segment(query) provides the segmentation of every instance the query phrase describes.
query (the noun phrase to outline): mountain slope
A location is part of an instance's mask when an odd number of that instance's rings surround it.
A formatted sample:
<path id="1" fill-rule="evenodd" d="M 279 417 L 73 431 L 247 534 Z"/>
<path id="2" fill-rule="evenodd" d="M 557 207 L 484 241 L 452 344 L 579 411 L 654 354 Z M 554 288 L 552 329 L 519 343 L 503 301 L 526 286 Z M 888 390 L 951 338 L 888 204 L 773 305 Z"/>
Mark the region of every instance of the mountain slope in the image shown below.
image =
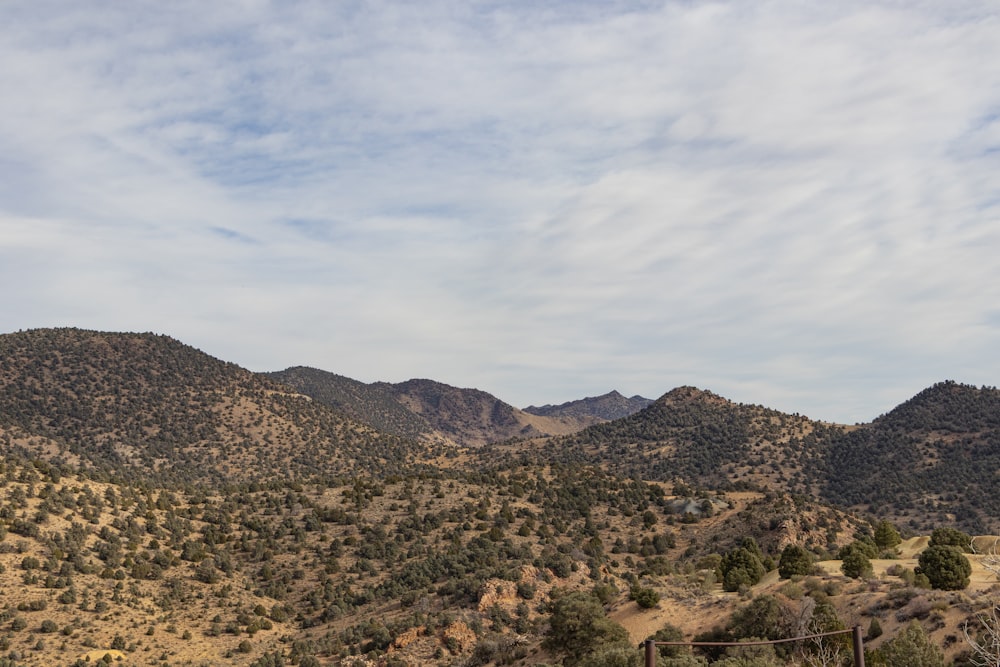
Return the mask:
<path id="1" fill-rule="evenodd" d="M 74 329 L 48 329 L 0 336 L 0 441 L 6 450 L 20 450 L 54 460 L 103 470 L 110 474 L 139 476 L 178 481 L 254 479 L 278 475 L 285 477 L 350 474 L 359 466 L 371 471 L 407 464 L 429 453 L 408 442 L 381 434 L 271 380 L 205 354 L 166 336 L 94 332 Z"/>
<path id="2" fill-rule="evenodd" d="M 23 667 L 78 664 L 101 665 L 106 652 L 123 657 L 120 663 L 170 665 L 357 665 L 351 657 L 369 654 L 371 665 L 444 665 L 518 663 L 488 649 L 505 639 L 525 655 L 539 651 L 549 617 L 548 603 L 570 590 L 593 591 L 597 571 L 608 607 L 639 609 L 627 596 L 639 581 L 663 593 L 663 609 L 649 610 L 648 623 L 661 618 L 663 611 L 697 621 L 718 617 L 742 602 L 737 594 L 710 594 L 709 571 L 697 566 L 704 556 L 753 538 L 773 558 L 791 541 L 821 550 L 847 541 L 865 522 L 832 509 L 775 494 L 738 493 L 701 499 L 715 507 L 713 514 L 677 527 L 672 505 L 660 485 L 615 477 L 587 467 L 524 468 L 501 475 L 461 474 L 445 479 L 420 475 L 354 480 L 342 486 L 274 483 L 220 493 L 193 486 L 167 491 L 146 483 L 133 486 L 62 473 L 52 465 L 6 458 L 0 508 L 6 548 L 0 550 L 0 587 L 4 592 L 4 652 Z M 635 629 L 634 644 L 650 633 Z"/>
<path id="3" fill-rule="evenodd" d="M 720 592 L 714 572 L 722 555 L 751 537 L 773 562 L 786 544 L 799 544 L 825 559 L 884 518 L 902 520 L 901 529 L 997 521 L 992 479 L 997 462 L 1000 397 L 996 390 L 941 382 L 864 427 L 841 427 L 743 404 L 689 386 L 672 390 L 636 414 L 564 437 L 497 443 L 451 457 L 457 450 L 384 435 L 345 416 L 350 409 L 363 416 L 395 400 L 397 418 L 473 443 L 552 419 L 516 410 L 491 395 L 423 380 L 374 387 L 329 374 L 303 372 L 317 399 L 163 336 L 60 329 L 0 335 L 0 541 L 0 586 L 6 593 L 4 649 L 26 667 L 71 663 L 85 653 L 93 665 L 111 648 L 127 662 L 194 664 L 349 664 L 364 654 L 383 664 L 509 664 L 559 661 L 542 644 L 556 594 L 590 590 L 604 598 L 609 616 L 628 622 L 633 646 L 672 619 L 680 619 L 687 638 L 717 623 L 744 602 L 743 594 Z M 755 600 L 772 593 L 794 606 L 810 597 L 835 604 L 844 625 L 867 625 L 871 616 L 886 620 L 886 636 L 908 619 L 919 618 L 952 652 L 964 626 L 993 603 L 979 594 L 996 584 L 982 572 L 970 595 L 912 588 L 912 550 L 890 575 L 884 560 L 871 581 L 845 584 L 837 563 L 826 561 L 803 582 L 778 582 L 774 572 L 751 589 Z M 638 586 L 660 594 L 659 605 L 644 611 L 629 595 Z M 872 519 L 825 506 L 820 497 L 872 513 Z M 81 465 L 83 474 L 50 462 Z"/>
<path id="4" fill-rule="evenodd" d="M 915 527 L 925 525 L 928 515 L 943 523 L 951 519 L 972 532 L 1000 529 L 1000 495 L 996 490 L 996 476 L 1000 466 L 1000 392 L 995 388 L 978 388 L 953 382 L 943 382 L 930 387 L 868 425 L 845 435 L 831 450 L 823 492 L 824 498 L 841 505 L 887 510 Z"/>
<path id="5" fill-rule="evenodd" d="M 602 420 L 609 421 L 626 417 L 636 413 L 651 404 L 653 400 L 637 395 L 627 398 L 615 390 L 603 395 L 576 400 L 557 405 L 531 406 L 524 408 L 525 412 L 541 416 L 570 417 L 596 417 Z"/>
<path id="6" fill-rule="evenodd" d="M 414 437 L 429 434 L 433 429 L 429 421 L 408 408 L 397 400 L 390 389 L 391 385 L 381 384 L 369 384 L 329 372 L 313 368 L 300 366 L 265 374 L 269 377 L 317 401 L 342 411 L 357 421 L 369 424 L 382 432 L 401 436 Z"/>
<path id="7" fill-rule="evenodd" d="M 1000 495 L 996 491 L 996 471 L 1000 469 L 1000 391 L 946 382 L 931 387 L 869 425 L 850 427 L 823 423 L 753 405 L 736 404 L 714 394 L 690 387 L 674 389 L 634 416 L 590 427 L 572 436 L 554 439 L 537 452 L 540 459 L 601 465 L 620 474 L 665 481 L 676 480 L 704 488 L 766 488 L 821 498 L 825 502 L 892 519 L 914 530 L 929 530 L 941 525 L 956 525 L 976 533 L 1000 531 Z M 499 452 L 487 452 L 486 456 L 501 461 Z"/>
<path id="8" fill-rule="evenodd" d="M 601 462 L 624 474 L 654 479 L 683 479 L 702 486 L 717 487 L 740 481 L 749 484 L 778 484 L 797 492 L 810 491 L 801 474 L 817 455 L 815 450 L 792 447 L 790 443 L 823 427 L 805 418 L 788 415 L 759 406 L 736 404 L 709 392 L 690 387 L 680 387 L 669 392 L 638 413 L 622 419 L 590 427 L 577 434 L 556 440 L 546 450 L 546 454 L 564 459 Z M 797 472 L 800 476 L 800 484 L 787 483 Z"/>
<path id="9" fill-rule="evenodd" d="M 384 433 L 436 442 L 446 442 L 468 448 L 509 439 L 573 433 L 599 420 L 588 415 L 542 416 L 524 412 L 481 390 L 460 388 L 426 379 L 415 379 L 397 384 L 382 382 L 368 384 L 329 372 L 307 367 L 296 367 L 267 374 L 271 378 Z"/>
<path id="10" fill-rule="evenodd" d="M 592 417 L 547 417 L 528 414 L 481 390 L 459 388 L 426 379 L 414 379 L 397 384 L 377 383 L 408 409 L 428 422 L 435 430 L 451 440 L 462 445 L 475 447 L 512 438 L 525 438 L 572 433 L 595 421 Z"/>

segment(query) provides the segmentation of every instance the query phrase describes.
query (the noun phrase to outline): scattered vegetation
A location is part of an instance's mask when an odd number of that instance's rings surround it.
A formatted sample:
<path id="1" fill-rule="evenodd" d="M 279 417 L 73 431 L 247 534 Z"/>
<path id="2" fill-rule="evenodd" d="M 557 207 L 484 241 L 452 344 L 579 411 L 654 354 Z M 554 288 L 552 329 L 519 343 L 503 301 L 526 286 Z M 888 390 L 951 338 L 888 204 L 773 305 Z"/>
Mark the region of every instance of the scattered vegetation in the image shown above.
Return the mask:
<path id="1" fill-rule="evenodd" d="M 639 665 L 639 639 L 739 641 L 826 632 L 865 625 L 871 665 L 936 665 L 989 636 L 995 591 L 970 585 L 972 540 L 965 531 L 995 515 L 989 503 L 936 528 L 917 559 L 900 551 L 915 528 L 966 502 L 940 491 L 930 500 L 935 471 L 915 487 L 924 499 L 907 509 L 901 468 L 887 483 L 898 492 L 882 516 L 862 513 L 881 497 L 835 467 L 857 455 L 859 442 L 883 448 L 892 461 L 897 443 L 954 454 L 967 445 L 987 454 L 997 420 L 984 417 L 995 391 L 945 383 L 870 425 L 849 429 L 728 401 L 688 387 L 674 391 L 637 414 L 560 438 L 508 441 L 471 450 L 439 437 L 443 424 L 406 411 L 407 400 L 459 400 L 436 383 L 420 382 L 383 391 L 314 373 L 264 377 L 221 362 L 163 336 L 44 330 L 0 337 L 0 664 L 297 665 Z M 841 665 L 851 652 L 845 636 L 768 648 L 708 649 L 661 647 L 659 665 Z M 815 501 L 819 493 L 856 510 L 849 512 Z M 508 423 L 506 408 L 476 423 Z M 947 414 L 934 406 L 938 399 L 963 414 Z M 677 624 L 646 627 L 664 614 Z M 831 491 L 831 479 L 845 479 L 843 489 Z M 473 427 L 455 426 L 455 438 Z"/>

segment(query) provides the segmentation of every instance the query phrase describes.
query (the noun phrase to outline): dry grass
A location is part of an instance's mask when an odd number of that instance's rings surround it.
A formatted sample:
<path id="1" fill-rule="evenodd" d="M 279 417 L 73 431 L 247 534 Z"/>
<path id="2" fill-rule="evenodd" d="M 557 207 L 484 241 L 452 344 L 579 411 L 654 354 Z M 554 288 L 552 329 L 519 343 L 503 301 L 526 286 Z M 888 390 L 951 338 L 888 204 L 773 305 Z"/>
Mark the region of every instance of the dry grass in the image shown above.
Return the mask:
<path id="1" fill-rule="evenodd" d="M 43 564 L 52 554 L 39 540 L 10 533 L 0 544 L 0 597 L 9 613 L 0 630 L 8 643 L 3 652 L 18 651 L 22 664 L 36 666 L 67 664 L 86 654 L 99 660 L 119 636 L 126 644 L 119 664 L 246 665 L 264 653 L 276 650 L 288 651 L 290 640 L 313 639 L 340 632 L 368 617 L 388 624 L 412 615 L 415 610 L 442 611 L 443 599 L 429 594 L 408 608 L 395 601 L 369 605 L 353 614 L 306 629 L 293 621 L 278 623 L 251 636 L 238 627 L 235 633 L 212 631 L 260 604 L 270 609 L 276 602 L 253 593 L 260 584 L 251 578 L 259 564 L 250 564 L 214 585 L 195 580 L 193 563 L 179 562 L 156 581 L 102 578 L 100 572 L 72 574 L 75 602 L 58 602 L 65 588 L 46 587 L 44 570 L 23 570 L 22 561 L 31 556 Z M 940 645 L 946 645 L 973 611 L 986 604 L 997 582 L 973 554 L 973 578 L 969 591 L 954 593 L 915 590 L 903 608 L 885 602 L 906 585 L 886 571 L 895 564 L 911 569 L 927 538 L 915 538 L 900 545 L 900 559 L 873 561 L 874 577 L 865 583 L 847 580 L 839 572 L 839 560 L 819 563 L 819 585 L 831 584 L 836 593 L 831 598 L 845 624 L 867 626 L 875 615 L 889 637 L 911 614 L 919 615 Z M 620 590 L 608 608 L 610 617 L 625 627 L 636 644 L 669 623 L 681 628 L 688 637 L 724 623 L 745 598 L 704 583 L 705 574 L 688 567 L 677 573 L 643 577 L 642 584 L 660 592 L 660 604 L 646 611 L 627 599 L 626 560 L 643 561 L 637 555 L 624 553 L 610 555 L 603 575 Z M 472 651 L 476 641 L 469 628 L 480 625 L 488 635 L 490 611 L 496 606 L 510 613 L 521 600 L 512 593 L 510 581 L 494 580 L 485 583 L 478 604 L 451 610 L 455 624 L 430 630 L 415 626 L 396 637 L 390 653 L 412 665 L 446 664 Z M 387 484 L 359 510 L 362 523 L 392 527 L 408 515 L 408 503 L 415 503 L 421 513 L 442 512 L 474 505 L 490 495 L 487 489 L 463 481 L 426 479 Z M 667 560 L 675 565 L 689 548 L 701 553 L 723 550 L 763 513 L 785 507 L 786 500 L 742 491 L 721 498 L 714 515 L 689 525 L 679 523 L 669 527 L 677 538 Z M 526 653 L 520 665 L 553 660 L 539 647 L 545 620 L 544 605 L 554 587 L 587 589 L 593 586 L 581 553 L 573 553 L 579 567 L 563 580 L 529 566 L 522 569 L 520 580 L 535 585 L 536 593 L 529 606 L 536 633 L 527 635 Z M 304 570 L 288 599 L 293 601 L 321 584 L 322 569 L 311 555 L 319 542 L 360 534 L 354 525 L 327 524 L 319 533 L 308 533 L 303 553 L 279 552 L 271 562 L 276 571 Z M 166 514 L 158 509 L 139 516 L 130 508 L 105 506 L 99 516 L 86 516 L 81 508 L 50 514 L 41 525 L 42 534 L 62 534 L 75 524 L 87 528 L 87 547 L 96 545 L 101 528 L 128 515 L 144 530 L 150 517 L 162 526 Z M 643 536 L 667 529 L 664 514 L 653 529 L 644 528 L 640 515 L 628 515 L 597 504 L 590 513 L 609 551 L 616 536 Z M 15 518 L 34 518 L 42 501 L 37 494 L 44 484 L 13 482 L 0 489 L 0 506 L 17 490 L 32 490 Z M 354 587 L 379 585 L 388 572 L 350 573 L 357 560 L 352 551 L 344 553 L 336 580 L 351 580 Z M 344 488 L 307 488 L 301 491 L 320 507 L 352 508 Z M 82 494 L 85 487 L 101 499 L 113 485 L 67 477 L 49 491 Z M 751 595 L 782 594 L 787 584 L 772 571 L 751 591 Z M 536 534 L 517 535 L 520 519 L 506 531 L 508 539 L 539 554 L 543 545 Z M 774 545 L 808 535 L 789 523 L 774 528 Z M 514 513 L 539 511 L 526 497 L 504 496 Z M 150 535 L 144 534 L 130 554 L 152 548 Z M 815 522 L 816 510 L 804 508 L 801 515 Z M 41 633 L 43 621 L 54 623 L 55 632 Z M 184 494 L 178 494 L 177 512 L 185 512 Z M 197 532 L 205 523 L 193 517 L 192 528 Z M 491 514 L 499 508 L 500 499 L 492 496 Z M 962 648 L 960 641 L 949 646 L 952 655 Z M 14 618 L 23 618 L 25 627 L 16 630 Z M 176 588 L 169 600 L 164 597 L 169 586 Z M 287 516 L 302 516 L 293 506 Z M 849 523 L 840 530 L 847 539 Z M 436 533 L 425 537 L 433 545 Z"/>

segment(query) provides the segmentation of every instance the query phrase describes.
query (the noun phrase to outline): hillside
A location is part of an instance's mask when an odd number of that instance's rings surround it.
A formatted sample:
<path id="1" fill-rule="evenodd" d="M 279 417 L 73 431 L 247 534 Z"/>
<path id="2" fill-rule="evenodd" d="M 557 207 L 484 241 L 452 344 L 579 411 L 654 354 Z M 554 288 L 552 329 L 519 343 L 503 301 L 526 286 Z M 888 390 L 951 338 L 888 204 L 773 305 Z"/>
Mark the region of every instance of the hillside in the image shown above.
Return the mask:
<path id="1" fill-rule="evenodd" d="M 603 465 L 619 474 L 666 481 L 680 480 L 698 486 L 717 488 L 740 486 L 768 486 L 805 494 L 813 492 L 808 473 L 819 465 L 820 448 L 798 446 L 804 438 L 819 432 L 826 433 L 831 428 L 803 417 L 789 415 L 758 406 L 736 404 L 710 392 L 690 387 L 680 387 L 669 392 L 638 413 L 625 418 L 590 427 L 576 434 L 553 440 L 542 448 L 541 457 Z"/>
<path id="2" fill-rule="evenodd" d="M 293 367 L 285 370 L 265 374 L 271 378 L 294 389 L 298 392 L 348 415 L 354 420 L 371 425 L 381 432 L 405 437 L 416 438 L 430 434 L 434 429 L 427 420 L 398 401 L 390 389 L 391 385 L 383 383 L 368 384 L 326 371 L 307 367 Z"/>
<path id="3" fill-rule="evenodd" d="M 375 431 L 274 381 L 209 356 L 168 337 L 151 334 L 103 333 L 70 329 L 28 331 L 0 336 L 0 441 L 6 451 L 20 452 L 70 466 L 96 469 L 110 476 L 177 482 L 250 480 L 276 476 L 285 478 L 351 475 L 358 469 L 376 471 L 429 461 L 435 454 L 425 446 Z"/>
<path id="4" fill-rule="evenodd" d="M 937 526 L 954 524 L 974 533 L 1000 532 L 1000 499 L 995 490 L 995 471 L 1000 468 L 1000 392 L 992 388 L 980 388 L 946 382 L 933 386 L 870 424 L 852 427 L 829 424 L 752 405 L 736 404 L 714 394 L 688 386 L 672 390 L 640 412 L 619 420 L 593 426 L 575 434 L 546 442 L 536 449 L 538 460 L 576 462 L 602 466 L 620 475 L 638 475 L 645 479 L 683 482 L 708 489 L 768 488 L 817 497 L 828 503 L 889 518 L 915 531 L 928 531 Z M 525 456 L 515 449 L 489 452 L 489 460 Z"/>
<path id="5" fill-rule="evenodd" d="M 926 527 L 928 516 L 940 523 L 951 521 L 972 532 L 989 533 L 1000 531 L 1000 497 L 996 490 L 996 473 L 1000 468 L 1000 392 L 995 388 L 978 388 L 953 382 L 942 382 L 925 390 L 865 427 L 843 435 L 830 450 L 823 494 L 827 500 L 841 505 L 879 509 L 914 527 Z"/>
<path id="6" fill-rule="evenodd" d="M 314 369 L 298 368 L 264 376 L 229 364 L 165 336 L 59 329 L 0 335 L 0 652 L 11 665 L 89 664 L 114 651 L 121 664 L 380 667 L 559 663 L 567 650 L 549 641 L 561 598 L 588 592 L 588 604 L 627 635 L 627 649 L 671 622 L 687 637 L 733 622 L 734 612 L 762 598 L 807 621 L 815 608 L 842 625 L 881 623 L 888 641 L 913 619 L 953 658 L 962 650 L 962 625 L 994 604 L 996 579 L 975 556 L 971 589 L 950 593 L 921 588 L 912 570 L 933 526 L 993 525 L 999 513 L 992 487 L 1000 401 L 996 389 L 937 384 L 868 425 L 842 427 L 741 403 L 692 387 L 675 388 L 633 415 L 583 428 L 575 418 L 522 412 L 487 393 L 424 380 L 369 385 Z M 833 557 L 848 542 L 871 540 L 877 519 L 893 519 L 912 538 L 892 562 L 880 560 L 868 581 L 846 579 Z M 760 552 L 760 567 L 772 572 L 731 592 L 722 591 L 723 562 L 748 544 Z M 787 545 L 799 545 L 821 562 L 806 576 L 780 582 L 773 568 Z"/>
<path id="7" fill-rule="evenodd" d="M 366 384 L 327 372 L 302 367 L 265 375 L 252 373 L 164 336 L 59 329 L 0 335 L 0 442 L 7 450 L 121 478 L 136 477 L 174 483 L 210 480 L 232 482 L 272 477 L 339 476 L 467 464 L 460 451 L 471 446 L 472 466 L 496 467 L 532 456 L 540 465 L 551 461 L 600 465 L 617 475 L 688 484 L 707 489 L 771 488 L 820 498 L 829 503 L 890 518 L 917 532 L 950 522 L 972 532 L 1000 532 L 1000 501 L 993 490 L 993 472 L 1000 464 L 1000 391 L 945 382 L 930 388 L 869 424 L 846 428 L 731 400 L 691 387 L 676 388 L 636 413 L 597 425 L 596 406 L 624 398 L 614 393 L 542 415 L 522 411 L 481 390 L 458 388 L 429 380 Z"/>
<path id="8" fill-rule="evenodd" d="M 0 468 L 0 584 L 3 651 L 20 666 L 87 665 L 112 652 L 125 665 L 332 665 L 400 667 L 503 664 L 536 665 L 560 660 L 543 647 L 554 603 L 570 591 L 593 591 L 611 622 L 621 623 L 632 647 L 667 624 L 678 626 L 686 640 L 726 622 L 754 600 L 770 600 L 808 620 L 812 605 L 826 604 L 837 623 L 867 627 L 879 618 L 888 640 L 912 618 L 922 622 L 937 643 L 957 654 L 962 624 L 989 606 L 996 578 L 977 566 L 971 590 L 951 593 L 913 586 L 915 555 L 926 545 L 926 538 L 909 542 L 899 560 L 877 561 L 872 579 L 858 582 L 841 576 L 838 561 L 821 561 L 808 577 L 782 582 L 774 571 L 744 592 L 723 592 L 716 581 L 720 555 L 752 538 L 772 564 L 786 544 L 806 545 L 820 556 L 871 529 L 863 520 L 800 498 L 751 491 L 675 498 L 658 485 L 620 479 L 586 467 L 525 468 L 500 474 L 358 480 L 343 486 L 281 484 L 235 492 L 175 491 L 95 481 L 47 465 L 8 457 Z M 647 609 L 629 597 L 633 587 L 655 591 L 659 600 Z M 713 510 L 695 518 L 678 516 L 675 506 L 692 501 Z"/>
<path id="9" fill-rule="evenodd" d="M 397 400 L 414 413 L 426 420 L 439 433 L 460 445 L 474 447 L 514 438 L 525 438 L 572 433 L 595 422 L 596 418 L 584 416 L 551 417 L 530 415 L 481 390 L 459 388 L 426 379 L 414 379 L 397 384 L 379 383 Z"/>
<path id="10" fill-rule="evenodd" d="M 544 658 L 538 647 L 546 627 L 547 603 L 562 591 L 602 586 L 610 610 L 630 611 L 652 622 L 659 610 L 641 611 L 627 597 L 630 581 L 640 581 L 663 590 L 665 609 L 714 602 L 703 611 L 716 615 L 739 604 L 739 596 L 713 593 L 712 573 L 697 571 L 696 563 L 705 555 L 753 536 L 771 553 L 795 539 L 823 548 L 830 534 L 845 542 L 862 523 L 832 509 L 798 506 L 787 498 L 745 493 L 712 498 L 717 511 L 695 523 L 677 523 L 670 498 L 658 486 L 615 478 L 587 468 L 523 469 L 500 475 L 465 475 L 448 478 L 405 477 L 387 481 L 369 479 L 342 486 L 284 485 L 222 494 L 192 489 L 179 492 L 93 481 L 38 463 L 8 459 L 1 468 L 0 590 L 6 603 L 0 617 L 8 630 L 1 643 L 25 665 L 69 664 L 88 653 L 94 662 L 113 649 L 130 664 L 265 665 L 255 662 L 277 654 L 305 665 L 340 664 L 351 655 L 393 656 L 397 665 L 446 665 L 484 655 Z M 808 528 L 822 519 L 826 530 Z"/>

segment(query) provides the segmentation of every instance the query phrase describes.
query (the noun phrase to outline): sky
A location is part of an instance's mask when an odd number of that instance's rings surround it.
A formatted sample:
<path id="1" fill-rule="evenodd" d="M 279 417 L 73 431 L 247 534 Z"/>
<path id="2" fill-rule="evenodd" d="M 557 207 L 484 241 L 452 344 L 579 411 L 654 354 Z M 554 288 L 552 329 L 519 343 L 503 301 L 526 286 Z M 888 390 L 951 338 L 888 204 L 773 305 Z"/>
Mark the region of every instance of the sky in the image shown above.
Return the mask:
<path id="1" fill-rule="evenodd" d="M 611 391 L 656 398 L 677 386 L 693 385 L 735 400 L 842 423 L 869 421 L 939 380 L 1000 385 L 1000 4 L 996 0 L 680 1 L 242 1 L 190 2 L 37 0 L 0 3 L 0 332 L 58 326 L 164 334 L 257 372 L 307 365 L 368 382 L 426 378 L 489 392 L 516 406 L 554 404 Z"/>

